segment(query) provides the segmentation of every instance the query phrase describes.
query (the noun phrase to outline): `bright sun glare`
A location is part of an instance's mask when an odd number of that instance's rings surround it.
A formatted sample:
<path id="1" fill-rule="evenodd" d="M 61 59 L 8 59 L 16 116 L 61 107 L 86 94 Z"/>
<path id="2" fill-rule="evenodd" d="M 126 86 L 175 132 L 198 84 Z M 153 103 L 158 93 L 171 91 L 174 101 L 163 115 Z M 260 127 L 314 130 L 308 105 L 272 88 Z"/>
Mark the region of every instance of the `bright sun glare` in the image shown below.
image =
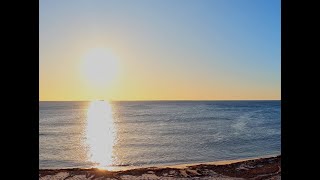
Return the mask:
<path id="1" fill-rule="evenodd" d="M 101 48 L 95 48 L 86 53 L 84 57 L 83 56 L 83 61 L 81 69 L 85 79 L 88 81 L 91 86 L 102 88 L 107 87 L 114 81 L 118 72 L 118 64 L 117 60 L 113 54 L 112 53 L 112 52 L 107 49 Z"/>
<path id="2" fill-rule="evenodd" d="M 113 122 L 111 106 L 108 102 L 102 101 L 92 101 L 89 106 L 87 113 L 86 139 L 87 144 L 89 149 L 88 153 L 89 161 L 94 163 L 100 168 L 104 168 L 112 164 L 112 154 L 115 136 L 115 131 Z"/>

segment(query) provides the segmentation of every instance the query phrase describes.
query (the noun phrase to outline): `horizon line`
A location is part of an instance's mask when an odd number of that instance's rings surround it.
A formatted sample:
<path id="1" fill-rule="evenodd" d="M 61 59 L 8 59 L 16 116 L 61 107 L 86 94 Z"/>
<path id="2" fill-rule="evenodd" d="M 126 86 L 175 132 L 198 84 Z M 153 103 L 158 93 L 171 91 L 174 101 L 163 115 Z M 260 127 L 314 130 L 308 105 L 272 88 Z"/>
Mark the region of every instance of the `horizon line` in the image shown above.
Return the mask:
<path id="1" fill-rule="evenodd" d="M 184 99 L 186 100 L 181 99 L 175 100 L 109 100 L 101 99 L 101 100 L 113 102 L 111 101 L 122 101 L 129 102 L 146 101 L 281 101 L 281 99 L 229 99 L 209 100 L 200 100 L 202 99 L 196 100 L 190 100 Z M 93 101 L 97 101 L 97 99 L 95 100 L 39 100 L 39 102 L 76 102 Z"/>

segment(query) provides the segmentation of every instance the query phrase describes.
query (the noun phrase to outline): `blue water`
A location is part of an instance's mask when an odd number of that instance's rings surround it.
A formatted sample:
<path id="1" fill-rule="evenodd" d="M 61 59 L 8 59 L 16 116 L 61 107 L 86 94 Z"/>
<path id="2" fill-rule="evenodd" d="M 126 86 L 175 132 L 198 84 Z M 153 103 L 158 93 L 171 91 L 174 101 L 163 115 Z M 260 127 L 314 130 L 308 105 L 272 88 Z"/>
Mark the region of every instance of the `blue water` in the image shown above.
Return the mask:
<path id="1" fill-rule="evenodd" d="M 110 166 L 147 166 L 204 162 L 254 157 L 267 155 L 280 154 L 281 124 L 280 126 L 281 101 L 157 101 L 153 102 L 142 101 L 138 102 L 111 102 L 113 122 L 116 133 L 115 142 L 112 146 L 114 152 Z M 60 168 L 83 167 L 93 167 L 94 163 L 87 158 L 87 152 L 84 143 L 87 120 L 86 114 L 90 102 L 39 102 L 39 146 L 39 168 Z"/>

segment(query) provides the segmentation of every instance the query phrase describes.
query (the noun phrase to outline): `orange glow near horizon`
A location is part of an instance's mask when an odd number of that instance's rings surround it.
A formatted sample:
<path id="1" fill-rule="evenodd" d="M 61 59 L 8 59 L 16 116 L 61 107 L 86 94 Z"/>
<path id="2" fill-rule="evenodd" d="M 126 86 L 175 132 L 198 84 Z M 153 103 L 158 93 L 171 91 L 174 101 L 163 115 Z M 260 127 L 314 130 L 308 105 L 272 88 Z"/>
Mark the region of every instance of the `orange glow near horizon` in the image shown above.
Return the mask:
<path id="1" fill-rule="evenodd" d="M 96 164 L 96 167 L 99 168 L 111 170 L 108 166 L 112 165 L 113 147 L 115 139 L 115 131 L 114 124 L 112 116 L 112 111 L 111 106 L 108 102 L 102 101 L 92 101 L 89 106 L 87 113 L 86 139 L 86 143 L 88 147 L 88 160 Z"/>
<path id="2" fill-rule="evenodd" d="M 280 99 L 280 93 L 277 86 L 270 86 L 262 82 L 255 82 L 262 85 L 253 87 L 252 81 L 240 82 L 227 76 L 221 76 L 218 71 L 214 71 L 212 76 L 204 76 L 200 73 L 193 73 L 185 72 L 184 68 L 175 68 L 177 65 L 164 64 L 162 56 L 153 57 L 146 54 L 142 54 L 118 47 L 113 47 L 107 44 L 97 44 L 93 43 L 85 43 L 75 46 L 75 50 L 69 52 L 67 57 L 60 57 L 60 55 L 51 56 L 52 61 L 57 59 L 65 62 L 58 62 L 51 68 L 40 68 L 39 91 L 39 101 L 91 101 L 97 99 L 104 99 L 113 101 L 155 100 L 273 100 Z M 155 65 L 152 65 L 156 62 L 159 62 Z M 60 68 L 53 68 L 56 66 Z"/>

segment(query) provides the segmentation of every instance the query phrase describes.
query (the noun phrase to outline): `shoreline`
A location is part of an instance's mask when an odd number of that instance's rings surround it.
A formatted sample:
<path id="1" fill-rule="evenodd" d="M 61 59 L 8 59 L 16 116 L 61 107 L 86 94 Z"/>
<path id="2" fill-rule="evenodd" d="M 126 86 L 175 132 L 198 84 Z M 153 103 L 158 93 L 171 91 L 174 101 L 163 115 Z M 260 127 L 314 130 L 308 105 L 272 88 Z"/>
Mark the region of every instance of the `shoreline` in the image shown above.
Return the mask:
<path id="1" fill-rule="evenodd" d="M 178 168 L 182 169 L 183 168 L 187 168 L 189 166 L 193 166 L 202 164 L 211 165 L 225 165 L 240 162 L 244 161 L 253 160 L 261 159 L 273 157 L 280 156 L 279 154 L 274 154 L 272 155 L 267 155 L 255 157 L 249 158 L 244 158 L 236 159 L 224 160 L 214 161 L 204 162 L 186 163 L 180 164 L 166 165 L 154 166 L 156 167 L 163 168 L 167 167 L 172 168 Z M 152 167 L 150 166 L 143 166 L 146 167 Z"/>
<path id="2" fill-rule="evenodd" d="M 242 159 L 228 160 L 209 162 L 170 165 L 135 167 L 121 167 L 118 169 L 114 169 L 110 170 L 94 168 L 79 168 L 57 169 L 39 169 L 39 179 L 45 180 L 48 179 L 62 179 L 66 178 L 70 179 L 103 179 L 107 178 L 112 179 L 185 179 L 195 178 L 200 179 L 249 179 L 281 179 L 281 155 L 268 155 L 259 157 Z"/>
<path id="3" fill-rule="evenodd" d="M 187 163 L 167 164 L 144 165 L 140 166 L 119 166 L 99 167 L 93 167 L 83 168 L 79 167 L 69 168 L 68 167 L 64 168 L 43 168 L 38 170 L 49 170 L 47 171 L 54 170 L 63 170 L 82 169 L 98 169 L 110 171 L 122 171 L 134 169 L 147 168 L 176 168 L 180 169 L 183 168 L 187 168 L 188 166 L 192 166 L 201 164 L 216 165 L 225 165 L 229 164 L 243 161 L 260 159 L 273 157 L 280 156 L 280 154 L 271 154 L 267 155 L 264 155 L 255 157 L 247 158 L 232 159 L 228 160 L 208 161 L 207 162 L 203 161 Z"/>

